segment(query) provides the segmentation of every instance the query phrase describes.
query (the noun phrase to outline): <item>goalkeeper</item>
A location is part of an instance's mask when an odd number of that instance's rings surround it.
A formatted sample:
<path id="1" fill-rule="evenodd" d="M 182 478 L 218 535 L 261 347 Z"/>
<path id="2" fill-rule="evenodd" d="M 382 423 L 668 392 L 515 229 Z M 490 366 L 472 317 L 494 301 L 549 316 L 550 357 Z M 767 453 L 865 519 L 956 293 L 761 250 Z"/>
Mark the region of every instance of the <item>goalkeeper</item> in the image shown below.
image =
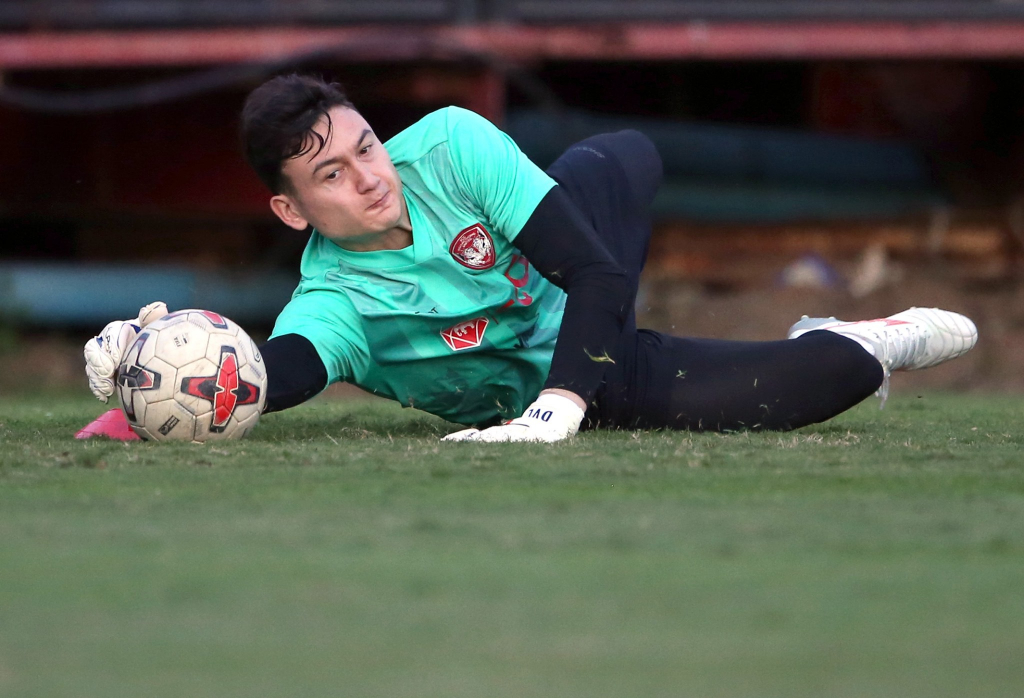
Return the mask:
<path id="1" fill-rule="evenodd" d="M 976 343 L 976 327 L 964 316 L 935 309 L 912 309 L 882 320 L 859 322 L 806 318 L 791 328 L 789 339 L 773 342 L 739 342 L 673 337 L 635 327 L 634 300 L 651 233 L 649 209 L 661 179 L 661 161 L 651 141 L 635 130 L 595 136 L 570 147 L 545 173 L 527 159 L 511 139 L 479 115 L 454 107 L 436 111 L 383 144 L 338 86 L 306 75 L 274 77 L 248 95 L 242 114 L 242 133 L 247 159 L 271 192 L 270 207 L 285 224 L 298 231 L 313 230 L 301 262 L 301 281 L 262 349 L 268 373 L 267 411 L 283 410 L 311 398 L 333 382 L 343 381 L 466 426 L 445 439 L 489 441 L 558 441 L 586 428 L 725 430 L 756 429 L 787 430 L 827 420 L 879 391 L 885 397 L 890 371 L 923 368 L 964 354 Z M 93 392 L 103 400 L 113 392 L 113 371 L 138 328 L 118 321 L 86 346 L 87 367 Z"/>

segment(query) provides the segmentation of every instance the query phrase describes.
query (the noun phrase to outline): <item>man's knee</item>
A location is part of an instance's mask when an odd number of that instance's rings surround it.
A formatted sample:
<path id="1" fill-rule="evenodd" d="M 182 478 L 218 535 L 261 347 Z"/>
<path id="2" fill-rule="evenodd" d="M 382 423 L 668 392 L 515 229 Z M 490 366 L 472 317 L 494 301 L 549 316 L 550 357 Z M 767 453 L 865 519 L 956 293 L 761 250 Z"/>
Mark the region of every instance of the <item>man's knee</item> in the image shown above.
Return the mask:
<path id="1" fill-rule="evenodd" d="M 614 133 L 608 142 L 609 148 L 620 162 L 625 172 L 637 202 L 646 207 L 650 206 L 661 184 L 663 176 L 663 163 L 657 148 L 648 136 L 636 130 L 628 129 Z"/>

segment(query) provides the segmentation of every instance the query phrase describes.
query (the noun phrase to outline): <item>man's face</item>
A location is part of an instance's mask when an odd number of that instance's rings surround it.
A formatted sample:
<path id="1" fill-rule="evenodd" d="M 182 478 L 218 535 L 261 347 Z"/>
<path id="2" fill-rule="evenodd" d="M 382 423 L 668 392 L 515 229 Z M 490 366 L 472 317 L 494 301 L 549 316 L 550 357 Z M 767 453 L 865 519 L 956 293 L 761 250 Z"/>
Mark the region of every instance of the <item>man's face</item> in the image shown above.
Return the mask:
<path id="1" fill-rule="evenodd" d="M 296 229 L 304 229 L 307 224 L 314 226 L 319 233 L 343 246 L 347 242 L 358 245 L 373 240 L 375 236 L 395 228 L 406 219 L 406 214 L 401 181 L 389 155 L 360 114 L 346 107 L 335 107 L 330 110 L 331 128 L 329 133 L 326 119 L 321 119 L 314 129 L 327 142 L 322 150 L 312 157 L 309 153 L 284 161 L 282 172 L 290 186 L 286 193 L 273 197 L 272 206 L 285 223 Z"/>

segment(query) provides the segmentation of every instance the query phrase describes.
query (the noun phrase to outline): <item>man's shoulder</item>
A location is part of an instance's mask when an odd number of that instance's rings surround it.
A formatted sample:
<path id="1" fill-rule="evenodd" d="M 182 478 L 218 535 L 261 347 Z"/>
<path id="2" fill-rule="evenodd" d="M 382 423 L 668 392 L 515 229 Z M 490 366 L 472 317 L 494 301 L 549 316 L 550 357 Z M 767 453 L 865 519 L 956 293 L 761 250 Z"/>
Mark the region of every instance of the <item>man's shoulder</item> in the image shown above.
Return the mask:
<path id="1" fill-rule="evenodd" d="M 289 301 L 279 315 L 279 321 L 284 317 L 303 326 L 325 324 L 335 324 L 339 322 L 356 328 L 357 309 L 350 294 L 359 285 L 345 275 L 320 269 L 312 270 L 304 268 L 300 280 Z"/>
<path id="2" fill-rule="evenodd" d="M 301 280 L 293 295 L 293 299 L 306 295 L 306 302 L 318 302 L 348 304 L 346 289 L 363 280 L 357 275 L 345 273 L 345 265 L 341 264 L 341 251 L 335 244 L 314 230 L 304 251 L 300 265 Z"/>
<path id="3" fill-rule="evenodd" d="M 449 106 L 431 112 L 387 141 L 385 147 L 396 166 L 418 160 L 438 146 L 448 143 L 455 134 L 481 128 L 493 128 L 492 124 L 483 117 L 469 110 L 455 106 Z"/>
<path id="4" fill-rule="evenodd" d="M 415 161 L 448 140 L 448 113 L 451 107 L 447 107 L 431 112 L 387 141 L 384 145 L 396 166 Z"/>

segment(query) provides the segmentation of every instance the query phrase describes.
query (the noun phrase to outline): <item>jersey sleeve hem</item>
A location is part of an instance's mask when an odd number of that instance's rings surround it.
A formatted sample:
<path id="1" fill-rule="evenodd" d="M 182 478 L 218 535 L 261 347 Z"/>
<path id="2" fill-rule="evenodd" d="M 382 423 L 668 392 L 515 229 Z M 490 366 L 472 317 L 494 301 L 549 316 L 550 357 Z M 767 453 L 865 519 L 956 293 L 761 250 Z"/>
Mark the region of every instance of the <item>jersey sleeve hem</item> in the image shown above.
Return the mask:
<path id="1" fill-rule="evenodd" d="M 337 298 L 338 292 L 325 292 L 313 290 L 297 294 L 278 316 L 271 339 L 288 334 L 295 334 L 309 340 L 327 371 L 328 384 L 341 381 L 350 382 L 355 378 L 353 362 L 359 356 L 360 322 L 345 297 Z"/>

